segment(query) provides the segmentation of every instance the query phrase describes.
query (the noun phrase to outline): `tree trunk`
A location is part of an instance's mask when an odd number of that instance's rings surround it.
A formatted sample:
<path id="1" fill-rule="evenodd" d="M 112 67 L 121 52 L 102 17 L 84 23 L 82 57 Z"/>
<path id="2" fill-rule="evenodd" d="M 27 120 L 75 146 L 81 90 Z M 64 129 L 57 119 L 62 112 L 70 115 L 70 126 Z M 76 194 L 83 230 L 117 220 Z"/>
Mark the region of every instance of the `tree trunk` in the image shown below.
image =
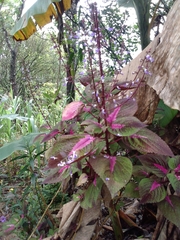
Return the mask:
<path id="1" fill-rule="evenodd" d="M 10 39 L 12 38 L 10 37 L 9 37 L 8 33 L 5 28 L 5 24 L 4 24 L 3 20 L 1 21 L 2 29 L 4 33 L 5 40 L 10 51 L 11 58 L 10 62 L 9 71 L 9 79 L 12 89 L 13 94 L 13 98 L 18 95 L 18 85 L 16 79 L 16 70 L 17 54 L 19 46 L 19 43 L 15 42 L 16 43 L 12 43 Z M 22 3 L 19 9 L 18 19 L 17 20 L 20 18 L 23 8 L 24 4 L 24 0 L 22 0 Z"/>
<path id="2" fill-rule="evenodd" d="M 59 30 L 58 39 L 60 45 L 63 44 L 63 47 L 66 54 L 67 60 L 66 72 L 67 82 L 66 90 L 67 100 L 67 104 L 72 102 L 75 98 L 75 93 L 74 76 L 76 72 L 77 68 L 76 54 L 77 50 L 76 47 L 76 43 L 66 43 L 66 42 L 63 35 L 63 19 L 61 14 L 59 12 L 58 14 L 58 26 Z M 72 25 L 71 27 L 72 29 L 76 27 L 75 20 L 75 16 L 77 12 L 77 6 L 78 0 L 72 2 L 71 7 L 66 13 L 69 18 L 71 19 Z M 69 59 L 73 49 L 74 53 L 74 56 L 72 60 L 70 62 Z M 61 5 L 61 1 L 59 4 Z"/>
<path id="3" fill-rule="evenodd" d="M 148 89 L 143 87 L 138 92 L 136 97 L 138 104 L 138 111 L 136 114 L 139 119 L 149 124 L 151 123 L 158 103 L 158 97 L 163 100 L 165 104 L 174 109 L 180 110 L 180 77 L 180 33 L 179 29 L 180 19 L 180 0 L 176 0 L 174 4 L 167 17 L 167 19 L 163 29 L 162 34 L 158 35 L 145 49 L 122 70 L 123 75 L 118 75 L 119 81 L 132 80 L 133 76 L 133 72 L 137 71 L 140 64 L 140 60 L 144 58 L 149 50 L 150 50 L 154 60 L 150 67 L 151 76 L 147 75 L 145 79 L 147 84 L 152 88 Z"/>

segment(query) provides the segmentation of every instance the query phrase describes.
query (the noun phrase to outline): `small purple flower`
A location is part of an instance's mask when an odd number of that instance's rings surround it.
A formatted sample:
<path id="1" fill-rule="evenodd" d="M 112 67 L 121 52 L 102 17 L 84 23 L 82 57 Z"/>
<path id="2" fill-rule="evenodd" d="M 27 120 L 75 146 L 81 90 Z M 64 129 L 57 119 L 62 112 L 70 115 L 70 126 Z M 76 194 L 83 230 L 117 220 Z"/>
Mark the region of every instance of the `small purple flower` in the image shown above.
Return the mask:
<path id="1" fill-rule="evenodd" d="M 101 76 L 101 82 L 104 83 L 104 76 Z"/>
<path id="2" fill-rule="evenodd" d="M 79 34 L 76 34 L 72 37 L 75 39 L 79 39 L 80 38 Z"/>
<path id="3" fill-rule="evenodd" d="M 96 48 L 95 51 L 95 53 L 99 53 L 100 51 L 100 49 Z"/>
<path id="4" fill-rule="evenodd" d="M 144 73 L 151 76 L 152 75 L 145 67 L 144 69 Z"/>
<path id="5" fill-rule="evenodd" d="M 146 56 L 146 60 L 152 62 L 150 63 L 154 62 L 154 60 L 148 53 Z"/>
<path id="6" fill-rule="evenodd" d="M 95 33 L 91 31 L 89 32 L 89 36 L 94 37 L 95 35 Z"/>
<path id="7" fill-rule="evenodd" d="M 106 29 L 111 32 L 111 31 L 115 30 L 113 28 L 109 27 Z"/>
<path id="8" fill-rule="evenodd" d="M 78 73 L 81 75 L 85 75 L 85 73 L 81 71 L 81 72 Z"/>
<path id="9" fill-rule="evenodd" d="M 6 217 L 5 216 L 1 216 L 0 218 L 0 222 L 4 223 L 5 221 L 6 223 Z"/>

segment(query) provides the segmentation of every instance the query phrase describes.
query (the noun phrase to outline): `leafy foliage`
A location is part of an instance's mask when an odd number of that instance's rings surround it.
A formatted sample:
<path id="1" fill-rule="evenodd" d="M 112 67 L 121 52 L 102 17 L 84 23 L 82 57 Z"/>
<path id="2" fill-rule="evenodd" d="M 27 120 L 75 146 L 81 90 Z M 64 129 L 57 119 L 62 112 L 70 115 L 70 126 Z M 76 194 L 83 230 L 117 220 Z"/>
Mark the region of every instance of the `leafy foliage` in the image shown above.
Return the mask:
<path id="1" fill-rule="evenodd" d="M 78 16 L 79 25 L 76 30 L 68 28 L 63 44 L 71 44 L 72 48 L 68 54 L 67 60 L 68 66 L 72 69 L 70 78 L 74 77 L 78 65 L 88 69 L 87 75 L 81 77 L 78 83 L 74 83 L 80 99 L 69 104 L 63 109 L 59 108 L 59 121 L 53 128 L 48 123 L 43 126 L 47 132 L 33 133 L 23 137 L 0 148 L 1 160 L 5 159 L 18 150 L 25 151 L 25 154 L 13 159 L 14 161 L 20 158 L 28 158 L 28 162 L 22 168 L 20 173 L 25 173 L 29 168 L 31 183 L 36 189 L 37 183 L 37 176 L 35 172 L 35 160 L 42 153 L 41 146 L 47 145 L 45 156 L 48 165 L 43 172 L 45 176 L 43 183 L 50 188 L 52 183 L 61 183 L 61 189 L 73 196 L 73 200 L 79 202 L 82 208 L 92 208 L 100 200 L 104 200 L 105 205 L 109 208 L 112 218 L 113 227 L 118 239 L 122 239 L 122 232 L 118 215 L 114 207 L 114 200 L 117 195 L 140 198 L 142 203 L 157 203 L 160 210 L 168 220 L 179 226 L 179 218 L 175 214 L 179 209 L 179 200 L 180 186 L 180 162 L 179 157 L 174 157 L 172 151 L 162 139 L 147 128 L 148 127 L 134 116 L 138 108 L 135 98 L 137 90 L 143 83 L 145 74 L 149 73 L 148 68 L 152 61 L 150 53 L 141 61 L 133 80 L 126 80 L 120 83 L 113 76 L 116 70 L 120 71 L 120 67 L 131 58 L 122 36 L 127 29 L 123 22 L 128 14 L 124 14 L 120 24 L 116 21 L 112 21 L 110 17 L 106 18 L 107 27 L 103 22 L 103 14 L 111 17 L 112 12 L 108 9 L 103 11 L 100 17 L 95 4 L 90 5 L 91 12 L 89 16 L 85 15 L 82 19 Z M 0 117 L 1 122 L 5 119 L 21 121 L 33 122 L 32 117 L 23 117 L 15 111 L 14 113 L 6 114 Z M 109 51 L 113 62 L 118 62 L 118 67 L 113 63 L 112 69 L 109 63 L 102 62 L 102 57 L 108 56 Z M 78 35 L 80 24 L 87 38 L 92 37 L 90 42 Z M 49 107 L 51 103 L 48 98 L 55 95 L 49 93 L 44 93 Z M 121 1 L 122 4 L 132 3 L 137 1 Z M 106 49 L 107 43 L 105 38 L 108 38 L 110 49 Z M 122 25 L 118 33 L 116 24 Z M 103 194 L 104 188 L 106 192 L 105 200 Z M 88 58 L 88 64 L 83 65 Z M 80 90 L 77 86 L 82 83 Z M 54 46 L 59 51 L 60 47 Z M 125 49 L 127 54 L 122 54 Z M 88 25 L 84 24 L 87 19 Z M 35 142 L 40 139 L 40 143 Z"/>

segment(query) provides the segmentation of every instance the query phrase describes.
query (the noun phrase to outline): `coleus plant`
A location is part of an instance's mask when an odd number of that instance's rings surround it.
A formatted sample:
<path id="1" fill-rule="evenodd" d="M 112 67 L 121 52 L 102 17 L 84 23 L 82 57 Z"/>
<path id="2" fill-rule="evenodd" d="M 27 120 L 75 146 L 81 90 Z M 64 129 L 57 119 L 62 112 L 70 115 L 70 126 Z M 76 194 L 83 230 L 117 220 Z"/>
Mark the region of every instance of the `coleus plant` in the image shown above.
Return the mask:
<path id="1" fill-rule="evenodd" d="M 83 208 L 88 208 L 92 206 L 101 195 L 105 184 L 107 196 L 109 193 L 109 199 L 113 199 L 116 195 L 118 191 L 124 189 L 124 196 L 128 196 L 141 198 L 141 203 L 158 203 L 158 207 L 167 218 L 178 226 L 179 222 L 175 213 L 172 218 L 172 212 L 179 210 L 179 196 L 173 193 L 179 194 L 180 190 L 179 174 L 180 168 L 180 158 L 174 157 L 172 152 L 166 143 L 157 135 L 148 129 L 146 125 L 133 116 L 137 110 L 137 104 L 134 98 L 135 92 L 141 83 L 143 78 L 139 81 L 128 81 L 124 83 L 120 83 L 115 80 L 103 78 L 97 76 L 97 78 L 92 80 L 86 87 L 82 96 L 82 101 L 76 101 L 71 103 L 66 106 L 62 114 L 62 120 L 58 123 L 54 129 L 44 136 L 42 142 L 51 140 L 53 143 L 46 153 L 46 157 L 48 160 L 48 175 L 44 182 L 49 183 L 62 182 L 62 188 L 66 189 L 69 182 L 76 175 L 76 189 L 74 192 L 73 200 L 80 201 Z M 142 61 L 142 65 L 137 72 L 136 77 L 143 71 L 143 64 L 149 62 L 149 55 Z M 133 156 L 131 159 L 131 153 L 132 149 L 135 153 L 135 157 L 139 160 L 138 164 L 133 165 Z"/>
<path id="2" fill-rule="evenodd" d="M 134 116 L 138 108 L 135 96 L 138 88 L 144 81 L 146 74 L 151 74 L 148 70 L 148 64 L 153 62 L 153 59 L 148 52 L 142 61 L 138 69 L 134 74 L 134 79 L 130 81 L 119 82 L 116 78 L 109 78 L 104 76 L 101 57 L 101 35 L 99 31 L 97 12 L 96 7 L 92 7 L 92 16 L 94 24 L 95 37 L 97 42 L 99 65 L 99 70 L 94 72 L 91 59 L 91 52 L 89 52 L 90 72 L 91 78 L 87 77 L 87 83 L 83 77 L 83 81 L 85 88 L 83 93 L 79 92 L 82 100 L 72 102 L 66 106 L 63 112 L 61 121 L 56 125 L 54 129 L 44 136 L 42 142 L 52 141 L 53 145 L 46 152 L 48 175 L 43 183 L 50 183 L 61 182 L 63 191 L 67 188 L 71 179 L 75 179 L 76 185 L 76 189 L 72 189 L 73 193 L 73 200 L 80 201 L 82 208 L 91 208 L 98 199 L 103 197 L 103 192 L 105 188 L 106 204 L 109 204 L 120 190 L 123 192 L 124 196 L 132 196 L 140 198 L 142 203 L 157 203 L 159 208 L 166 217 L 178 226 L 180 222 L 180 214 L 176 215 L 180 208 L 179 194 L 180 190 L 179 175 L 180 167 L 180 158 L 174 156 L 171 150 L 165 142 L 156 134 L 148 129 L 146 125 Z M 138 158 L 138 164 L 133 163 L 133 158 Z"/>

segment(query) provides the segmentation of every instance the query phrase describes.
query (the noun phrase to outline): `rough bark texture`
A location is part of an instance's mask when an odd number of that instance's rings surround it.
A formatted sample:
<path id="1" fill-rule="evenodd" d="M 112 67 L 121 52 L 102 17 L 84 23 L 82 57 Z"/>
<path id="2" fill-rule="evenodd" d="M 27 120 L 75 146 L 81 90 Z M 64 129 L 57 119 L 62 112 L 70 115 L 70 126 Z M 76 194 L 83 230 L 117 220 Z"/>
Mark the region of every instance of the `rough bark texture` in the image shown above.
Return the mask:
<path id="1" fill-rule="evenodd" d="M 136 115 L 140 120 L 149 124 L 152 122 L 154 115 L 155 111 L 156 111 L 159 100 L 159 98 L 154 89 L 149 86 L 149 85 L 146 84 L 141 86 L 138 90 L 136 94 L 136 98 L 138 105 L 138 110 L 136 113 Z M 122 70 L 123 74 L 124 75 L 118 75 L 118 79 L 123 82 L 127 80 L 134 80 L 134 72 L 136 72 L 137 71 L 140 64 L 141 59 L 143 59 L 147 55 L 147 51 L 152 50 L 152 52 L 154 52 L 158 43 L 159 39 L 159 37 L 157 37 L 151 44 L 150 43 L 146 49 L 145 49 Z M 149 80 L 148 74 L 145 78 L 145 80 L 148 84 L 148 78 Z M 138 74 L 138 78 L 142 78 L 142 74 Z M 153 73 L 151 68 L 152 76 L 154 76 L 154 71 Z M 151 65 L 154 66 L 154 64 Z"/>
<path id="2" fill-rule="evenodd" d="M 140 64 L 140 60 L 144 58 L 147 53 L 147 51 L 151 50 L 151 53 L 155 61 L 151 64 L 150 71 L 153 76 L 146 76 L 146 82 L 149 86 L 144 86 L 138 90 L 136 98 L 138 102 L 138 111 L 135 115 L 142 121 L 146 121 L 147 123 L 151 123 L 158 103 L 158 97 L 163 100 L 165 104 L 174 109 L 180 110 L 180 44 L 180 33 L 179 29 L 180 19 L 180 0 L 176 0 L 171 10 L 168 15 L 166 22 L 163 29 L 162 34 L 158 35 L 142 52 L 123 69 L 123 75 L 119 75 L 118 78 L 120 81 L 131 80 L 133 79 L 133 72 L 137 71 L 138 67 Z"/>
<path id="3" fill-rule="evenodd" d="M 180 0 L 176 0 L 172 8 L 167 17 L 167 19 L 160 37 L 160 42 L 153 54 L 154 60 L 153 66 L 151 71 L 153 72 L 153 77 L 148 78 L 147 82 L 151 87 L 155 89 L 160 98 L 169 106 L 172 108 L 180 110 L 180 86 L 179 88 L 180 82 L 180 33 L 179 29 L 180 19 Z"/>

